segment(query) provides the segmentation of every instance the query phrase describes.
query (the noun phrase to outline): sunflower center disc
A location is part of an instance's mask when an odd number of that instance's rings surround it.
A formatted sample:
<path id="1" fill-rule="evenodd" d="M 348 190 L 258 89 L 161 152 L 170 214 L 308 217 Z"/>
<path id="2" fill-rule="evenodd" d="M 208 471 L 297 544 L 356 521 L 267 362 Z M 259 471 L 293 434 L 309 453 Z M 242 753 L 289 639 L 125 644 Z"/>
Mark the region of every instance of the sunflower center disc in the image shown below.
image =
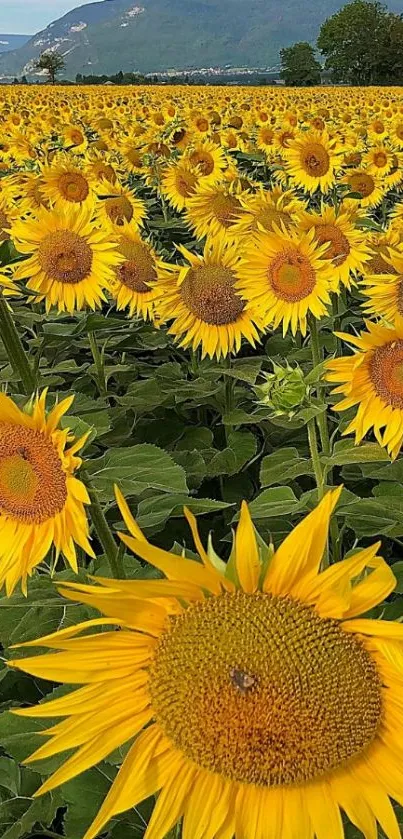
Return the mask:
<path id="1" fill-rule="evenodd" d="M 360 173 L 351 176 L 350 181 L 350 185 L 352 192 L 356 193 L 360 193 L 364 198 L 370 196 L 374 189 L 375 184 L 373 178 L 369 175 L 365 173 Z"/>
<path id="2" fill-rule="evenodd" d="M 41 267 L 50 278 L 63 283 L 76 284 L 82 281 L 89 275 L 92 265 L 92 251 L 84 238 L 70 230 L 58 230 L 46 235 L 40 244 L 38 250 L 38 256 Z"/>
<path id="3" fill-rule="evenodd" d="M 128 288 L 139 293 L 144 293 L 150 291 L 149 284 L 157 279 L 157 276 L 153 259 L 146 246 L 140 243 L 131 242 L 121 246 L 120 251 L 126 257 L 126 261 L 116 269 L 117 278 Z"/>
<path id="4" fill-rule="evenodd" d="M 319 143 L 312 143 L 303 151 L 302 164 L 307 174 L 314 177 L 320 177 L 326 174 L 329 169 L 329 156 L 325 148 Z"/>
<path id="5" fill-rule="evenodd" d="M 267 206 L 259 210 L 255 218 L 255 227 L 257 230 L 259 224 L 269 231 L 273 230 L 273 223 L 280 227 L 282 222 L 287 230 L 290 228 L 292 224 L 291 216 L 286 212 L 276 209 L 277 208 Z"/>
<path id="6" fill-rule="evenodd" d="M 385 261 L 384 256 L 388 256 L 388 247 L 376 246 L 371 245 L 374 254 L 367 264 L 367 269 L 368 273 L 377 275 L 384 274 L 396 274 L 395 269 Z"/>
<path id="7" fill-rule="evenodd" d="M 316 282 L 315 272 L 308 259 L 297 251 L 290 250 L 279 253 L 271 262 L 268 269 L 268 277 L 270 285 L 274 292 L 283 300 L 289 302 L 295 302 L 303 299 L 309 295 L 314 289 Z"/>
<path id="8" fill-rule="evenodd" d="M 7 229 L 10 225 L 10 222 L 6 214 L 0 209 L 0 242 L 10 239 L 10 235 Z"/>
<path id="9" fill-rule="evenodd" d="M 338 229 L 336 225 L 328 224 L 324 225 L 318 225 L 316 228 L 316 238 L 319 244 L 329 244 L 325 254 L 326 258 L 331 259 L 336 266 L 343 264 L 350 252 L 350 246 L 348 241 L 342 232 Z"/>
<path id="10" fill-rule="evenodd" d="M 105 199 L 105 205 L 107 214 L 111 221 L 119 226 L 123 226 L 126 221 L 130 221 L 133 217 L 133 209 L 128 199 L 124 195 L 116 197 Z"/>
<path id="11" fill-rule="evenodd" d="M 403 409 L 403 340 L 397 340 L 383 346 L 376 348 L 373 353 L 370 364 L 370 376 L 375 389 L 378 396 L 382 399 L 389 405 L 395 408 Z"/>
<path id="12" fill-rule="evenodd" d="M 10 424 L 0 424 L 0 513 L 7 514 L 23 522 L 39 524 L 61 512 L 67 499 L 66 478 L 61 466 L 61 462 L 53 445 L 40 431 Z"/>
<path id="13" fill-rule="evenodd" d="M 240 204 L 237 198 L 231 195 L 219 194 L 212 199 L 211 206 L 213 214 L 217 221 L 225 228 L 229 228 L 235 221 L 240 212 Z"/>
<path id="14" fill-rule="evenodd" d="M 84 201 L 88 197 L 89 191 L 88 183 L 84 176 L 78 173 L 65 173 L 60 176 L 58 183 L 59 189 L 65 199 L 73 203 L 79 203 Z"/>
<path id="15" fill-rule="evenodd" d="M 374 163 L 377 167 L 382 168 L 386 166 L 387 164 L 387 157 L 385 153 L 383 152 L 377 152 L 374 156 Z"/>
<path id="16" fill-rule="evenodd" d="M 244 302 L 236 293 L 234 288 L 235 276 L 230 269 L 219 266 L 203 266 L 196 268 L 190 268 L 180 288 L 182 298 L 189 310 L 204 322 L 213 325 L 223 325 L 235 322 L 244 310 Z"/>
<path id="17" fill-rule="evenodd" d="M 237 782 L 269 786 L 298 784 L 315 779 L 349 761 L 369 745 L 376 736 L 381 717 L 381 686 L 374 662 L 357 638 L 343 631 L 336 621 L 322 618 L 311 608 L 290 598 L 239 592 L 208 599 L 173 617 L 158 643 L 150 675 L 150 690 L 156 720 L 173 744 L 198 765 Z"/>
<path id="18" fill-rule="evenodd" d="M 189 160 L 190 159 L 191 164 L 198 167 L 203 176 L 207 176 L 211 174 L 214 170 L 214 158 L 207 152 L 203 152 L 195 151 L 191 153 Z"/>

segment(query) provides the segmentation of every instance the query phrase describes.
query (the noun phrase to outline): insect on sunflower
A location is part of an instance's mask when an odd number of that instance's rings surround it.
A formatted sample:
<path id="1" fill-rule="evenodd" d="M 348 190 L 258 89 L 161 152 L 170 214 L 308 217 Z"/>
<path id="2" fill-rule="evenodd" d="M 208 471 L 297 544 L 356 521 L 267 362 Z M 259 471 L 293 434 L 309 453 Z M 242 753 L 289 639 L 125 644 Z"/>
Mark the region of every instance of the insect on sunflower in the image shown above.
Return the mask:
<path id="1" fill-rule="evenodd" d="M 27 761 L 48 758 L 73 747 L 75 751 L 40 788 L 38 795 L 57 787 L 107 756 L 112 750 L 134 739 L 112 786 L 84 839 L 95 839 L 114 816 L 159 792 L 145 835 L 146 839 L 161 839 L 183 818 L 182 839 L 262 839 L 273 836 L 289 839 L 343 839 L 342 809 L 367 839 L 375 837 L 377 820 L 389 839 L 398 839 L 399 829 L 388 795 L 402 800 L 403 784 L 400 738 L 403 716 L 401 698 L 403 626 L 396 622 L 359 618 L 391 592 L 397 583 L 389 566 L 377 554 L 379 542 L 321 572 L 330 516 L 340 495 L 340 488 L 329 493 L 272 554 L 256 536 L 247 505 L 243 505 L 228 565 L 202 546 L 193 514 L 186 512 L 201 562 L 165 552 L 147 542 L 119 491 L 116 496 L 130 535 L 120 534 L 128 547 L 163 573 L 167 579 L 127 581 L 97 579 L 97 585 L 64 584 L 60 591 L 68 598 L 97 608 L 103 616 L 28 643 L 48 647 L 49 653 L 11 661 L 11 665 L 40 678 L 69 683 L 74 675 L 75 691 L 35 707 L 14 711 L 21 716 L 66 718 L 44 733 L 48 739 Z M 121 629 L 80 636 L 84 632 L 107 622 Z"/>

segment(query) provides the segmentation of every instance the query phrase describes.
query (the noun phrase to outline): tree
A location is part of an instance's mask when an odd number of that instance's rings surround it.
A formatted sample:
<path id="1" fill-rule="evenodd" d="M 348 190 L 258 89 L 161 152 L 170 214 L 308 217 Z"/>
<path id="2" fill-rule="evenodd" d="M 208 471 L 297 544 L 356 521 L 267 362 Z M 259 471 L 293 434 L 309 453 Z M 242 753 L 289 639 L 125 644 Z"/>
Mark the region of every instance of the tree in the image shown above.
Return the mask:
<path id="1" fill-rule="evenodd" d="M 45 70 L 47 71 L 49 78 L 52 84 L 55 84 L 56 74 L 66 66 L 63 57 L 56 51 L 51 52 L 46 52 L 42 54 L 35 65 L 36 69 Z"/>
<path id="2" fill-rule="evenodd" d="M 314 48 L 307 42 L 299 42 L 291 46 L 280 51 L 281 65 L 281 76 L 287 85 L 298 86 L 313 85 L 320 84 L 321 80 L 321 67 L 315 56 Z"/>
<path id="3" fill-rule="evenodd" d="M 317 44 L 320 51 L 325 57 L 325 69 L 329 71 L 333 81 L 359 85 L 394 84 L 399 83 L 403 77 L 403 16 L 388 12 L 385 6 L 377 0 L 355 0 L 345 6 L 322 25 Z"/>

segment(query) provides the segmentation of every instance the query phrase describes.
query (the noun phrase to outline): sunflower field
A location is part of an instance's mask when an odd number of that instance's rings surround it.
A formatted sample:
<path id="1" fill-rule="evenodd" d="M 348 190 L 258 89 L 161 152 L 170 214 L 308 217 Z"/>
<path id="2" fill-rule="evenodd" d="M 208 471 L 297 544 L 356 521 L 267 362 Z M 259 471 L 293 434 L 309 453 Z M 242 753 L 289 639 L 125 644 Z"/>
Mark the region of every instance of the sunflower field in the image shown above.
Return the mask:
<path id="1" fill-rule="evenodd" d="M 403 835 L 403 209 L 403 98 L 398 88 L 86 87 L 0 87 L 0 736 L 0 837 L 10 839 L 396 839 Z"/>

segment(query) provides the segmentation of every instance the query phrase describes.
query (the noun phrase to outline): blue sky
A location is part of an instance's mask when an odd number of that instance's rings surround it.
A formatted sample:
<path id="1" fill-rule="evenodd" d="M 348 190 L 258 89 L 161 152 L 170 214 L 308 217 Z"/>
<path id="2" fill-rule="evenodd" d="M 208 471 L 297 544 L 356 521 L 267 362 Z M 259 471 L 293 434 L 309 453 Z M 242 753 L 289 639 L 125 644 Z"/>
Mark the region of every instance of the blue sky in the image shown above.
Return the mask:
<path id="1" fill-rule="evenodd" d="M 95 0 L 0 0 L 0 33 L 15 34 L 33 34 L 42 29 L 49 23 L 77 6 L 84 5 Z"/>

